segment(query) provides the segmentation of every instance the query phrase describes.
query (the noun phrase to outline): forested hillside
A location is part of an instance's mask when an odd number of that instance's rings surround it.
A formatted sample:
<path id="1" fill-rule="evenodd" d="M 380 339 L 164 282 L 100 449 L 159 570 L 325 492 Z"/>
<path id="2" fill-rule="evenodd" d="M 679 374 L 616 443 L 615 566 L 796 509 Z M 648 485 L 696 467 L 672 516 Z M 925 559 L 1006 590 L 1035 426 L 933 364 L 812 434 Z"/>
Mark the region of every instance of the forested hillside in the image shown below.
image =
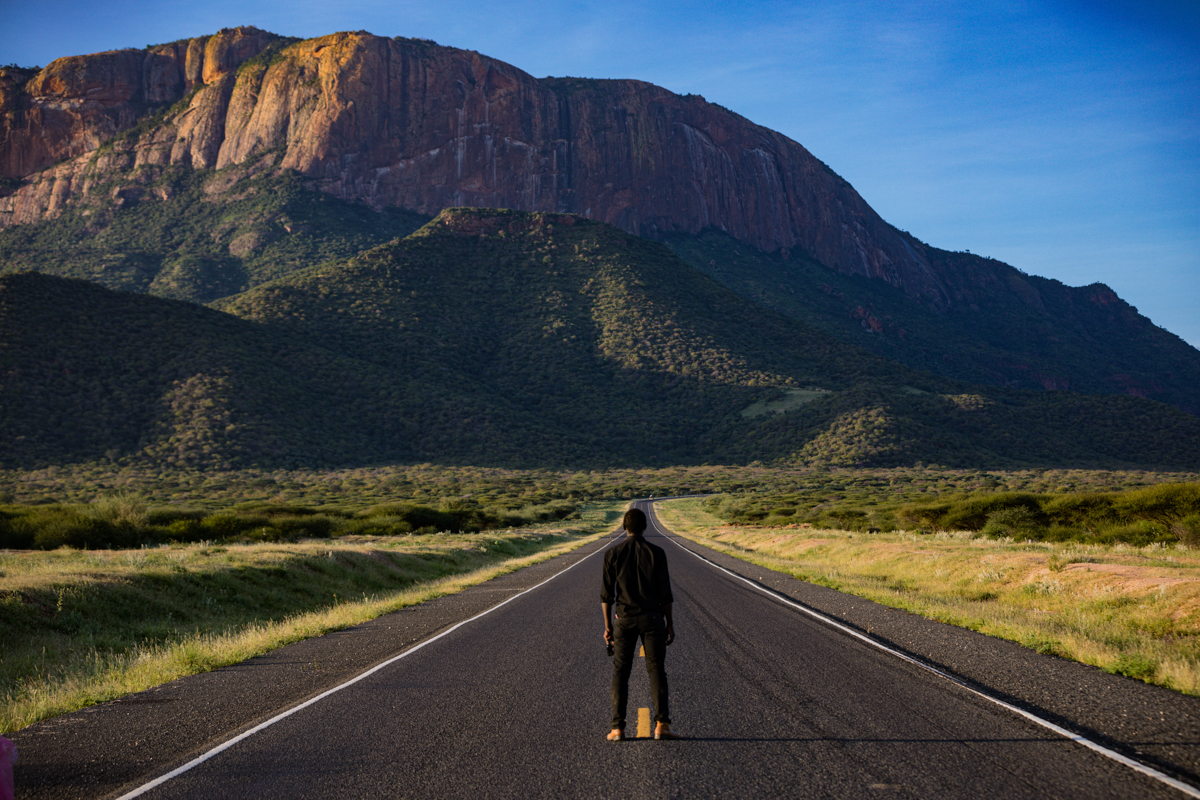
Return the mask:
<path id="1" fill-rule="evenodd" d="M 1159 403 L 1134 398 L 985 389 L 910 370 L 749 302 L 680 261 L 668 248 L 578 216 L 453 208 L 407 238 L 280 278 L 218 303 L 220 311 L 31 273 L 0 278 L 0 460 L 8 467 L 106 460 L 188 466 L 357 465 L 398 461 L 495 465 L 627 466 L 696 463 L 912 464 L 1188 468 L 1200 453 L 1200 419 Z"/>

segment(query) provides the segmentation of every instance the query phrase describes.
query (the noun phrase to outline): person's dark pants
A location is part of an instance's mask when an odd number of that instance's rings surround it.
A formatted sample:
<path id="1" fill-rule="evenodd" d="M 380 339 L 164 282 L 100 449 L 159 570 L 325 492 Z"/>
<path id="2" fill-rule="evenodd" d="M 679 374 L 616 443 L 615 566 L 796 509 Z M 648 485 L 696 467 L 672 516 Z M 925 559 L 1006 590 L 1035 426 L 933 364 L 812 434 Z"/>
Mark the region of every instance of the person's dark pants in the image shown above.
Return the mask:
<path id="1" fill-rule="evenodd" d="M 654 718 L 656 722 L 670 723 L 667 678 L 665 670 L 666 636 L 666 620 L 662 613 L 645 613 L 630 617 L 619 617 L 615 620 L 613 633 L 614 647 L 614 659 L 611 692 L 612 729 L 621 729 L 625 727 L 628 698 L 628 684 L 640 637 L 644 647 L 646 666 L 649 678 L 652 700 L 656 713 Z"/>

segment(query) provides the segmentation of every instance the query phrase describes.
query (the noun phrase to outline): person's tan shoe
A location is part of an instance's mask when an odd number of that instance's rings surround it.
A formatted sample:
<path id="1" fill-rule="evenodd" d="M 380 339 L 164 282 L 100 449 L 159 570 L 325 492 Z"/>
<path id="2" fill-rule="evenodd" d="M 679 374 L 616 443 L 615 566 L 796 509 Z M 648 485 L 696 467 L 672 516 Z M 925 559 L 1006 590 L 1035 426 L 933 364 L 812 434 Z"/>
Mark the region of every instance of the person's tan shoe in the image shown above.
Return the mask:
<path id="1" fill-rule="evenodd" d="M 676 734 L 671 731 L 669 723 L 657 722 L 654 734 L 654 739 L 659 740 L 672 740 L 680 738 L 678 734 Z"/>
<path id="2" fill-rule="evenodd" d="M 613 729 L 607 736 L 607 741 L 614 742 L 624 741 L 625 737 L 623 729 Z"/>

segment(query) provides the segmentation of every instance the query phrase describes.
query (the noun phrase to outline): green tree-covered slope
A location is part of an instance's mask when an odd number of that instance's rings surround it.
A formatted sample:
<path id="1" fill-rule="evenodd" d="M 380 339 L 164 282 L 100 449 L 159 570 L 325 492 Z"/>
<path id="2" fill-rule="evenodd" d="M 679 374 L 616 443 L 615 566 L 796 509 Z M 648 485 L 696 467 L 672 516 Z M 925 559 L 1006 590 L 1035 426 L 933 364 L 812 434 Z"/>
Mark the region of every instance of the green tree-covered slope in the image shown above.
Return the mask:
<path id="1" fill-rule="evenodd" d="M 205 303 L 333 258 L 343 258 L 416 230 L 429 218 L 394 208 L 379 211 L 306 188 L 303 179 L 292 172 L 264 172 L 279 156 L 271 153 L 259 163 L 212 171 L 173 166 L 155 177 L 133 182 L 123 175 L 93 189 L 89 204 L 68 206 L 56 219 L 0 230 L 0 274 L 31 270 L 92 281 L 110 288 Z"/>
<path id="2" fill-rule="evenodd" d="M 767 254 L 712 228 L 697 236 L 671 235 L 665 241 L 684 261 L 757 303 L 824 330 L 842 340 L 916 368 L 967 381 L 1014 388 L 1136 395 L 1168 403 L 1200 415 L 1200 353 L 1177 336 L 1160 328 L 1102 284 L 1078 287 L 1023 273 L 1006 264 L 972 254 L 942 251 L 909 238 L 946 278 L 952 301 L 942 306 L 919 302 L 883 281 L 835 272 L 796 251 Z"/>
<path id="3" fill-rule="evenodd" d="M 1139 398 L 981 388 L 911 370 L 750 302 L 681 262 L 667 247 L 579 217 L 454 208 L 405 239 L 282 277 L 206 308 L 41 275 L 21 274 L 0 278 L 0 463 L 10 467 L 107 459 L 183 465 L 342 465 L 410 461 L 508 466 L 629 466 L 703 462 L 889 465 L 923 462 L 960 466 L 1194 467 L 1200 459 L 1200 418 Z"/>

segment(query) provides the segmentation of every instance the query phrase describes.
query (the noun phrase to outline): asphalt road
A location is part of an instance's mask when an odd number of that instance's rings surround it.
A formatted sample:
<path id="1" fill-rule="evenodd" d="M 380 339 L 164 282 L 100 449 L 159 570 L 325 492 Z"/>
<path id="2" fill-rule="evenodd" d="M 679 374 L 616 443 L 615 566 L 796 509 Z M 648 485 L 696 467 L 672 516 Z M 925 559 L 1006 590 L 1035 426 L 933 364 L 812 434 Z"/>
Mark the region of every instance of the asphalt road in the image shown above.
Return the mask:
<path id="1" fill-rule="evenodd" d="M 300 698 L 314 701 L 140 795 L 148 798 L 237 797 L 745 797 L 1082 798 L 1184 797 L 1184 793 L 1000 707 L 955 681 L 966 682 L 1194 785 L 1200 758 L 1200 703 L 1188 698 L 822 589 L 708 551 L 653 528 L 647 535 L 668 553 L 676 599 L 676 641 L 668 650 L 673 726 L 685 740 L 607 742 L 609 664 L 603 645 L 597 581 L 604 540 L 512 583 L 479 588 L 423 635 L 371 657 L 377 671 L 323 697 L 359 670 L 333 670 Z M 186 738 L 196 704 L 143 717 L 179 728 L 182 746 L 93 785 L 54 789 L 55 766 L 71 758 L 60 724 L 36 726 L 15 738 L 30 753 L 30 781 L 18 774 L 18 796 L 115 796 L 134 789 L 270 719 L 291 704 L 274 700 L 241 720 L 205 717 L 206 733 Z M 870 637 L 954 675 L 950 680 L 853 636 L 870 628 Z M 237 667 L 212 673 L 207 703 L 220 707 L 219 687 L 238 685 Z M 635 667 L 630 710 L 650 706 L 646 673 Z M 831 626 L 786 602 L 787 597 L 839 619 L 846 629 Z M 770 595 L 684 550 L 683 545 L 773 591 Z M 309 648 L 360 647 L 325 636 Z M 167 690 L 195 695 L 202 675 Z M 383 618 L 364 630 L 391 631 L 398 626 Z M 112 742 L 114 759 L 129 743 Z"/>

